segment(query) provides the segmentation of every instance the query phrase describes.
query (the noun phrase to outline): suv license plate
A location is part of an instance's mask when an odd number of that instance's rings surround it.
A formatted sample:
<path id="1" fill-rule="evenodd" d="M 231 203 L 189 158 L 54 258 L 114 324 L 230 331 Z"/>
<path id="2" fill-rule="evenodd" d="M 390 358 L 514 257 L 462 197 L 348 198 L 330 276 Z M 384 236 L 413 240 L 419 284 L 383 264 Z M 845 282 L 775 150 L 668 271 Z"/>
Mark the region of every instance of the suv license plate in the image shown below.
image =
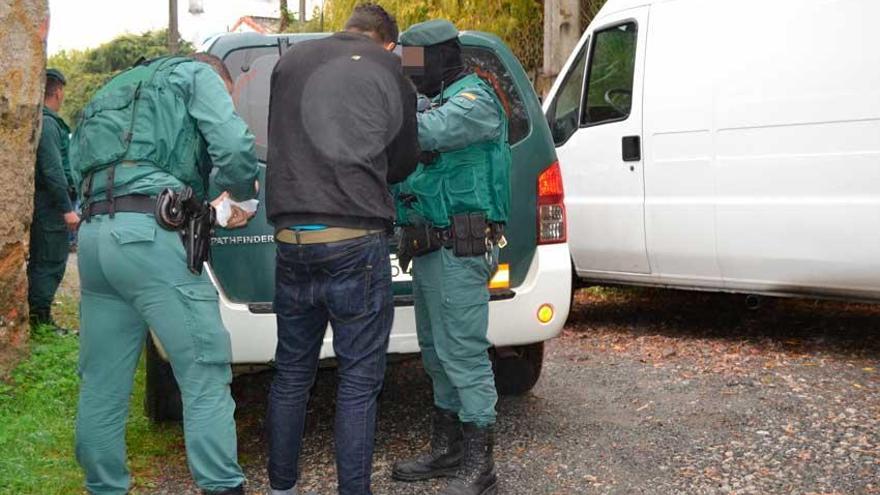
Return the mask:
<path id="1" fill-rule="evenodd" d="M 412 280 L 410 273 L 404 272 L 401 268 L 396 254 L 392 254 L 390 257 L 391 264 L 392 282 L 407 282 Z M 410 264 L 410 270 L 412 267 Z"/>

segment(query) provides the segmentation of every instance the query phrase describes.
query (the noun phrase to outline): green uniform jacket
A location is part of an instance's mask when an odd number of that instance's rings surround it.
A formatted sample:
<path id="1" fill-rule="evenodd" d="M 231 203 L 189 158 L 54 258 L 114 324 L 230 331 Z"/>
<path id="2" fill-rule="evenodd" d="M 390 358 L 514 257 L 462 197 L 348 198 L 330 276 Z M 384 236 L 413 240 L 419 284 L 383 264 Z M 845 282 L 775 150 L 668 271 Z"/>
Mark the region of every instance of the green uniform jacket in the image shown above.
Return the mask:
<path id="1" fill-rule="evenodd" d="M 49 230 L 66 230 L 63 215 L 73 210 L 70 198 L 70 185 L 68 181 L 66 171 L 70 170 L 68 160 L 69 134 L 69 128 L 59 115 L 47 107 L 43 107 L 42 131 L 38 146 L 35 172 L 34 223 L 40 225 Z"/>
<path id="2" fill-rule="evenodd" d="M 207 178 L 212 169 L 217 169 L 212 179 L 221 190 L 228 190 L 236 200 L 245 200 L 256 196 L 254 182 L 258 176 L 259 167 L 254 148 L 254 137 L 243 120 L 236 114 L 232 100 L 222 80 L 209 65 L 200 62 L 186 61 L 156 72 L 156 87 L 170 88 L 171 94 L 155 98 L 161 106 L 154 115 L 136 115 L 131 151 L 114 169 L 113 196 L 136 194 L 155 196 L 166 188 L 178 190 L 187 185 L 192 186 L 197 196 L 204 197 L 207 192 Z M 91 196 L 95 201 L 103 200 L 106 192 L 108 169 L 93 173 Z M 170 155 L 175 163 L 159 164 L 128 158 L 132 155 L 149 156 L 166 161 Z M 180 136 L 178 145 L 172 150 L 167 148 L 166 141 L 170 136 Z M 76 172 L 80 174 L 83 165 L 81 157 L 75 157 Z M 82 196 L 87 194 L 82 185 L 79 189 Z M 154 132 L 148 140 L 144 132 Z M 159 147 L 142 143 L 160 143 Z M 75 135 L 74 144 L 81 142 Z M 193 181 L 194 176 L 202 179 Z"/>
<path id="3" fill-rule="evenodd" d="M 429 223 L 436 227 L 445 227 L 450 224 L 449 217 L 462 213 L 485 212 L 490 220 L 503 223 L 507 221 L 509 205 L 509 172 L 511 161 L 510 148 L 507 141 L 508 123 L 504 110 L 491 88 L 478 75 L 470 74 L 457 81 L 432 101 L 436 108 L 418 114 L 419 142 L 422 150 L 439 152 L 439 157 L 432 163 L 419 165 L 416 171 L 397 189 L 398 207 L 398 222 L 404 224 Z M 400 201 L 408 196 L 416 201 Z"/>

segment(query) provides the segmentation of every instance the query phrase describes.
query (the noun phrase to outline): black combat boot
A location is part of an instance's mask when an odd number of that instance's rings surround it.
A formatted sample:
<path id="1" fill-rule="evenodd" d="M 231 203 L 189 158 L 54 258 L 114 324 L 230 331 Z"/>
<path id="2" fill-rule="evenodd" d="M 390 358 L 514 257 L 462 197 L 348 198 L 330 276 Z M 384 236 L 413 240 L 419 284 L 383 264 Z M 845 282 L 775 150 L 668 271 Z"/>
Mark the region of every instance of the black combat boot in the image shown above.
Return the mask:
<path id="1" fill-rule="evenodd" d="M 432 424 L 431 451 L 414 459 L 395 463 L 392 472 L 392 478 L 401 481 L 417 481 L 454 475 L 459 468 L 463 455 L 462 429 L 456 413 L 434 407 Z"/>
<path id="2" fill-rule="evenodd" d="M 464 441 L 464 455 L 462 463 L 458 471 L 441 495 L 495 495 L 497 490 L 497 479 L 495 468 L 493 452 L 494 448 L 494 432 L 492 426 L 480 428 L 473 423 L 463 423 Z"/>
<path id="3" fill-rule="evenodd" d="M 203 495 L 245 495 L 244 483 L 237 487 L 213 491 L 207 490 L 202 490 Z"/>

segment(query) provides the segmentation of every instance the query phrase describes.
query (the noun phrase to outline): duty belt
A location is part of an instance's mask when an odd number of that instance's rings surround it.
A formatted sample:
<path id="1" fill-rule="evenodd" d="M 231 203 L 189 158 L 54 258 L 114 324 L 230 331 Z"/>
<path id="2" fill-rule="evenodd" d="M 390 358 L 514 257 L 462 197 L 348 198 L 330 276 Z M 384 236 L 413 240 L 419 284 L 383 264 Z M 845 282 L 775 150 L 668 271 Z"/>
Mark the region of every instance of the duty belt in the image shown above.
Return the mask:
<path id="1" fill-rule="evenodd" d="M 279 231 L 275 236 L 276 240 L 280 243 L 301 245 L 312 244 L 340 242 L 379 233 L 384 232 L 384 229 L 360 229 L 336 227 L 326 228 L 326 229 L 310 231 L 298 231 L 287 229 Z"/>
<path id="2" fill-rule="evenodd" d="M 441 246 L 445 248 L 452 248 L 454 244 L 454 235 L 452 227 L 440 228 L 433 227 L 431 230 L 433 235 L 438 239 Z M 493 222 L 488 222 L 488 228 L 490 229 L 487 235 L 487 239 L 493 244 L 499 244 L 504 236 L 504 224 Z"/>
<path id="3" fill-rule="evenodd" d="M 154 214 L 156 206 L 156 197 L 144 195 L 126 195 L 117 197 L 110 201 L 96 201 L 86 205 L 84 209 L 83 220 L 86 221 L 90 220 L 93 216 L 107 214 L 112 215 L 116 213 L 125 212 L 143 213 Z"/>
<path id="4" fill-rule="evenodd" d="M 452 227 L 439 228 L 437 227 L 428 227 L 428 235 L 432 237 L 431 244 L 439 247 L 450 248 L 454 247 L 454 235 Z M 487 237 L 490 242 L 494 244 L 499 244 L 504 235 L 504 224 L 489 222 L 490 231 Z"/>
<path id="5" fill-rule="evenodd" d="M 406 272 L 413 258 L 423 256 L 441 249 L 451 249 L 456 257 L 466 257 L 484 255 L 490 252 L 492 246 L 504 247 L 506 243 L 504 236 L 504 224 L 486 221 L 484 213 L 472 213 L 453 216 L 450 227 L 435 227 L 428 225 L 406 225 L 400 231 L 400 236 L 398 240 L 398 257 L 401 268 Z"/>

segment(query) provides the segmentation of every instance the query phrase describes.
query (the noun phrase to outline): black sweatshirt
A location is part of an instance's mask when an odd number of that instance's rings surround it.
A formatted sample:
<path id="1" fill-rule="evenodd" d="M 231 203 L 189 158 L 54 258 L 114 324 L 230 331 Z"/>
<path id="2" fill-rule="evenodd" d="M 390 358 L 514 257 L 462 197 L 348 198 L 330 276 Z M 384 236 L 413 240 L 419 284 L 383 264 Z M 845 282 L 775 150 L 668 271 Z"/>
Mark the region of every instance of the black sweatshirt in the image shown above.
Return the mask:
<path id="1" fill-rule="evenodd" d="M 416 95 L 412 84 L 403 74 L 400 59 L 363 34 L 344 32 L 326 38 L 298 43 L 281 57 L 272 73 L 269 111 L 266 192 L 268 218 L 277 231 L 299 225 L 316 225 L 374 229 L 391 227 L 396 215 L 388 185 L 404 180 L 416 167 L 419 153 L 416 116 Z"/>

